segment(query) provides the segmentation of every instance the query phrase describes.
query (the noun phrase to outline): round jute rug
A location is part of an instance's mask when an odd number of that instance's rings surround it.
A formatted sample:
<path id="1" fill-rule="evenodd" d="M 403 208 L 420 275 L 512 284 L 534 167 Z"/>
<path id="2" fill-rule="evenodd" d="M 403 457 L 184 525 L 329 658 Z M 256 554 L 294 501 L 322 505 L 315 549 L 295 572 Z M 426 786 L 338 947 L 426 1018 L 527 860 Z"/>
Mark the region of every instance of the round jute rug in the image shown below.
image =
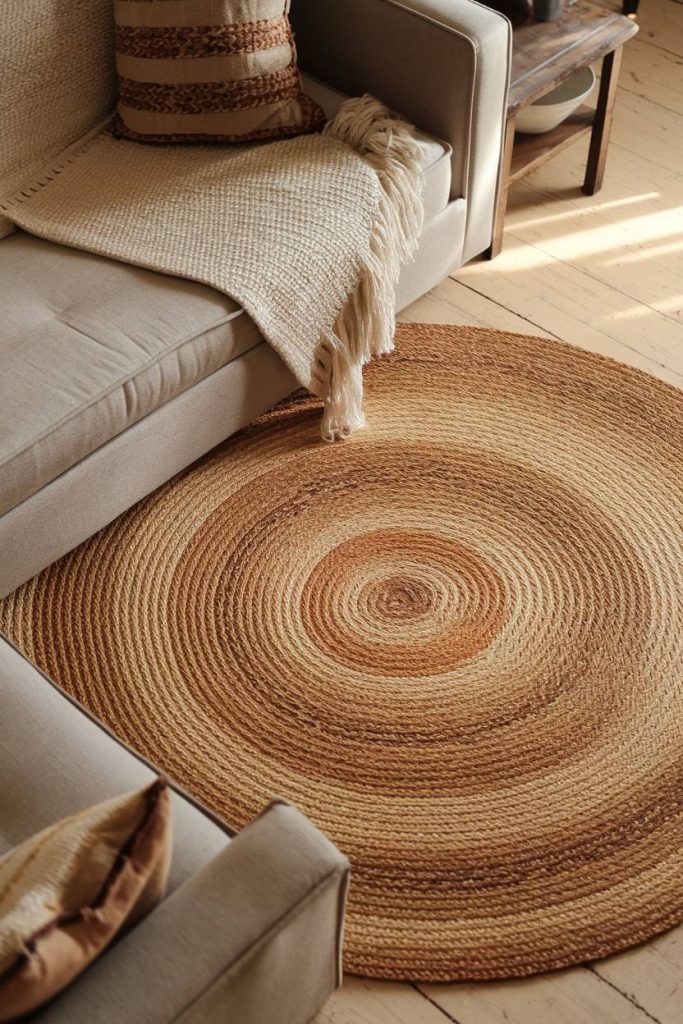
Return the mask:
<path id="1" fill-rule="evenodd" d="M 683 394 L 636 371 L 561 344 L 480 329 L 410 324 L 399 329 L 397 351 L 366 370 L 368 430 L 337 446 L 318 442 L 319 404 L 295 398 L 238 435 L 6 600 L 0 610 L 0 628 L 89 709 L 232 823 L 242 826 L 276 793 L 293 800 L 348 854 L 354 867 L 346 936 L 346 969 L 369 976 L 438 980 L 489 978 L 534 972 L 608 954 L 683 921 Z"/>

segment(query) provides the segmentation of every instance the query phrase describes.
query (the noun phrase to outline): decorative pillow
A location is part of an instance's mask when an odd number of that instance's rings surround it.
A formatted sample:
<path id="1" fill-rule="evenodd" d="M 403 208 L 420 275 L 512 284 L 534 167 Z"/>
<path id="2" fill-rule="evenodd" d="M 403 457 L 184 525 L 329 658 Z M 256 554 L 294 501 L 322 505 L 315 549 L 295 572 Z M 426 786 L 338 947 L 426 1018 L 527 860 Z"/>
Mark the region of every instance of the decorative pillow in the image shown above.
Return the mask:
<path id="1" fill-rule="evenodd" d="M 0 1024 L 32 1012 L 59 992 L 95 959 L 119 931 L 136 923 L 161 899 L 166 883 L 171 852 L 170 803 L 165 781 L 159 779 L 141 791 L 111 799 L 55 824 L 15 848 L 0 859 Z"/>
<path id="2" fill-rule="evenodd" d="M 322 128 L 325 118 L 318 105 L 303 94 L 288 12 L 291 0 L 115 0 L 117 66 L 119 77 L 119 100 L 116 133 L 139 142 L 240 142 L 302 134 Z"/>

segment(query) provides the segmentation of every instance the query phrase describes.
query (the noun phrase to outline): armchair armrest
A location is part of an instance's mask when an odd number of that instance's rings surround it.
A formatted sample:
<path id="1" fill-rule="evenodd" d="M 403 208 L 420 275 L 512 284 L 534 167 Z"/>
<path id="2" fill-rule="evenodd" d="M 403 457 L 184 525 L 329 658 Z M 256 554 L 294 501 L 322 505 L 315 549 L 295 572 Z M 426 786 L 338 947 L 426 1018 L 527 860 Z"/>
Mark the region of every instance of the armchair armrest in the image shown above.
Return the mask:
<path id="1" fill-rule="evenodd" d="M 306 1024 L 341 980 L 340 960 L 342 925 L 349 866 L 345 858 L 298 810 L 282 802 L 276 802 L 241 832 L 199 873 L 182 885 L 139 925 L 106 954 L 40 1016 L 40 1024 L 85 1020 L 92 1024 Z"/>
<path id="2" fill-rule="evenodd" d="M 302 69 L 350 95 L 369 91 L 414 123 L 417 127 L 450 143 L 453 149 L 451 198 L 466 197 L 468 205 L 464 259 L 472 258 L 490 245 L 503 143 L 510 60 L 511 32 L 510 22 L 500 14 L 471 0 L 293 0 L 291 13 Z"/>

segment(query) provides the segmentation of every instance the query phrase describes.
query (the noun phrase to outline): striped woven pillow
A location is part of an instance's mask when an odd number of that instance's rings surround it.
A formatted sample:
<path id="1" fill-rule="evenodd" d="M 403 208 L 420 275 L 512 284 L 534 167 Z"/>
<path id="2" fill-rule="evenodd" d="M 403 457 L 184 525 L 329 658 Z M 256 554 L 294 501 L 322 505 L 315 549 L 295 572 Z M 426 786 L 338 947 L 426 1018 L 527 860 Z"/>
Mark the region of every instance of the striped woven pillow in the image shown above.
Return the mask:
<path id="1" fill-rule="evenodd" d="M 117 68 L 120 79 L 116 133 L 137 141 L 162 142 L 238 142 L 282 137 L 319 130 L 325 121 L 321 109 L 302 92 L 288 12 L 291 0 L 115 0 Z"/>

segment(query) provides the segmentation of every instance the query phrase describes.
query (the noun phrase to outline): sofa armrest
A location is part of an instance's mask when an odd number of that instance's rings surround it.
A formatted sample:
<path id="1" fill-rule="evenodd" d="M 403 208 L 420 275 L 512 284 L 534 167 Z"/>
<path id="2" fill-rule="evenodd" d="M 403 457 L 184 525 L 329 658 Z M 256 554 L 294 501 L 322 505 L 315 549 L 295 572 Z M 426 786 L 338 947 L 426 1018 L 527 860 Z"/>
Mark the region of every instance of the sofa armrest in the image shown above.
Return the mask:
<path id="1" fill-rule="evenodd" d="M 490 245 L 502 152 L 510 64 L 511 30 L 509 21 L 500 14 L 471 0 L 293 0 L 291 13 L 302 69 L 350 95 L 369 91 L 414 123 L 417 127 L 450 143 L 453 149 L 451 198 L 466 197 L 468 205 L 464 259 L 472 258 Z"/>
<path id="2" fill-rule="evenodd" d="M 306 1024 L 341 980 L 340 949 L 349 863 L 325 837 L 296 809 L 278 800 L 233 839 L 202 871 L 182 885 L 137 927 L 106 954 L 40 1016 L 40 1024 L 88 1021 L 97 1024 Z"/>

